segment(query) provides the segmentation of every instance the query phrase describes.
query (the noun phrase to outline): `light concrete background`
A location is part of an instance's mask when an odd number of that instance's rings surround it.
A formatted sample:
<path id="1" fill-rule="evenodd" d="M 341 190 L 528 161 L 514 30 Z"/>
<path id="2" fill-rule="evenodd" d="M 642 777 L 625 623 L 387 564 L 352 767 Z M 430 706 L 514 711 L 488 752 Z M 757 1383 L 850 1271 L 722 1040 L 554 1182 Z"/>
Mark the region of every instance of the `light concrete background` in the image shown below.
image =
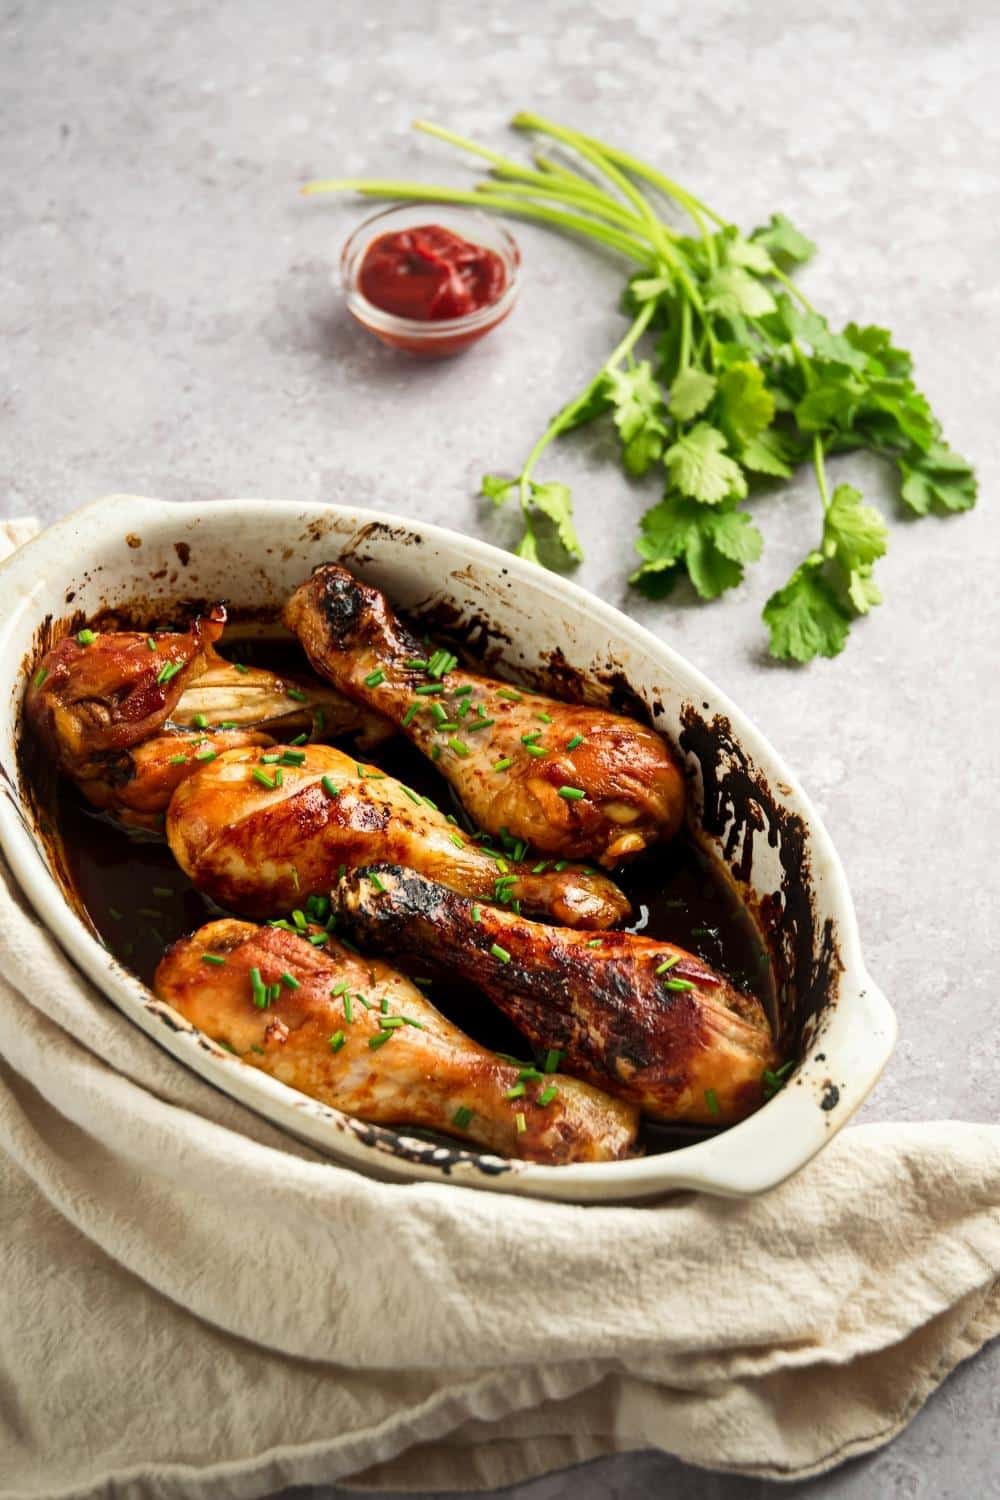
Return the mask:
<path id="1" fill-rule="evenodd" d="M 113 489 L 199 502 L 240 494 L 351 501 L 413 514 L 503 541 L 509 524 L 474 498 L 482 471 L 516 467 L 549 415 L 598 365 L 619 331 L 619 270 L 590 250 L 524 226 L 525 286 L 516 317 L 484 346 L 452 363 L 420 367 L 375 345 L 349 322 L 330 283 L 339 243 L 366 209 L 356 202 L 302 201 L 296 185 L 315 174 L 389 173 L 461 183 L 465 163 L 407 129 L 419 113 L 506 146 L 505 119 L 529 106 L 641 150 L 746 227 L 782 208 L 822 246 L 803 284 L 832 318 L 886 323 L 909 348 L 953 444 L 980 463 L 984 502 L 967 518 L 897 524 L 880 574 L 888 603 L 856 631 L 842 658 L 799 672 L 768 663 L 758 611 L 817 536 L 818 504 L 808 477 L 758 507 L 767 552 L 742 589 L 706 609 L 685 594 L 654 608 L 627 593 L 633 526 L 654 489 L 624 482 L 605 434 L 584 433 L 553 453 L 543 472 L 573 484 L 587 557 L 579 579 L 668 638 L 730 692 L 786 754 L 821 807 L 851 876 L 870 968 L 899 1008 L 901 1043 L 865 1117 L 995 1119 L 998 1112 L 996 803 L 998 784 L 998 459 L 1000 14 L 990 0 L 809 3 L 550 3 L 460 4 L 251 0 L 151 5 L 122 0 L 30 0 L 0 9 L 0 506 L 46 519 Z M 890 1450 L 787 1493 L 848 1499 L 999 1496 L 1000 1347 L 957 1373 Z M 689 1500 L 756 1500 L 773 1486 L 700 1473 L 655 1454 L 609 1461 L 522 1487 L 519 1500 L 682 1494 Z M 890 486 L 876 465 L 848 458 L 835 466 L 896 515 Z"/>

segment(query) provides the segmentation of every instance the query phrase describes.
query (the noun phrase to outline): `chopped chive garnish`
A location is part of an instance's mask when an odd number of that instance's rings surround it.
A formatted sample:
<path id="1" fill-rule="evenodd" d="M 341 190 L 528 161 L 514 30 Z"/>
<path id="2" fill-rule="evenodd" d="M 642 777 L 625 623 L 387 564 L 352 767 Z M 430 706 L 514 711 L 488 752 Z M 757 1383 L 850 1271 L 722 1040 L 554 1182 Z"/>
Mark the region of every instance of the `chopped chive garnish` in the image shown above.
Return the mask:
<path id="1" fill-rule="evenodd" d="M 537 758 L 545 757 L 548 753 L 546 747 L 533 743 L 529 743 L 524 746 L 525 752 Z"/>
<path id="2" fill-rule="evenodd" d="M 494 764 L 492 770 L 497 773 L 507 771 L 513 764 L 513 760 L 508 757 L 504 757 Z"/>
<path id="3" fill-rule="evenodd" d="M 201 961 L 216 966 L 224 966 L 226 961 L 224 956 L 206 952 L 201 954 Z"/>
<path id="4" fill-rule="evenodd" d="M 440 758 L 441 752 L 441 746 L 436 744 L 432 747 L 431 754 L 431 760 L 436 761 Z"/>
<path id="5" fill-rule="evenodd" d="M 470 722 L 466 726 L 466 731 L 471 733 L 480 731 L 496 724 L 494 719 L 486 718 L 481 718 Z"/>
<path id="6" fill-rule="evenodd" d="M 523 1112 L 516 1112 L 515 1119 L 516 1129 L 518 1134 L 525 1133 L 527 1129 L 526 1117 Z"/>
<path id="7" fill-rule="evenodd" d="M 390 1040 L 394 1034 L 392 1029 L 381 1029 L 368 1039 L 368 1045 L 371 1050 L 376 1050 Z"/>
<path id="8" fill-rule="evenodd" d="M 409 706 L 401 722 L 402 727 L 408 727 L 413 721 L 422 706 L 415 702 Z"/>
<path id="9" fill-rule="evenodd" d="M 161 886 L 154 886 L 152 889 L 155 896 L 163 898 L 170 898 L 174 893 L 172 888 Z"/>
<path id="10" fill-rule="evenodd" d="M 253 967 L 250 971 L 250 975 L 253 1004 L 260 1009 L 267 1008 L 270 1002 L 270 991 L 263 983 L 259 968 Z"/>
<path id="11" fill-rule="evenodd" d="M 481 909 L 479 905 L 473 905 L 471 912 L 471 918 L 472 922 L 477 924 L 481 922 Z"/>
<path id="12" fill-rule="evenodd" d="M 33 678 L 33 685 L 36 689 L 41 687 L 48 675 L 48 669 L 45 667 L 40 667 Z"/>
<path id="13" fill-rule="evenodd" d="M 329 1044 L 332 1052 L 336 1053 L 345 1045 L 346 1039 L 345 1032 L 341 1029 L 333 1033 L 329 1039 Z"/>
<path id="14" fill-rule="evenodd" d="M 279 761 L 279 765 L 298 767 L 304 764 L 306 757 L 305 751 L 299 750 L 288 749 L 281 753 Z"/>
<path id="15" fill-rule="evenodd" d="M 283 785 L 283 772 L 279 765 L 275 769 L 273 773 L 275 787 L 278 788 Z M 296 877 L 296 890 L 298 890 L 298 882 Z"/>
<path id="16" fill-rule="evenodd" d="M 207 728 L 208 721 L 204 713 L 197 713 L 192 718 L 191 722 L 193 726 L 199 729 L 203 729 Z"/>
<path id="17" fill-rule="evenodd" d="M 550 1084 L 537 1096 L 536 1102 L 541 1106 L 548 1106 L 557 1095 L 559 1091 L 558 1085 Z"/>
<path id="18" fill-rule="evenodd" d="M 406 1025 L 419 1029 L 426 1029 L 424 1023 L 411 1017 L 403 1016 L 398 1018 Z"/>
<path id="19" fill-rule="evenodd" d="M 458 665 L 458 658 L 447 650 L 439 649 L 430 660 L 427 667 L 428 675 L 440 679 Z"/>
<path id="20" fill-rule="evenodd" d="M 459 703 L 455 711 L 457 719 L 464 720 L 468 713 L 471 705 L 469 699 L 463 698 Z"/>
<path id="21" fill-rule="evenodd" d="M 79 631 L 76 636 L 77 642 L 84 647 L 88 646 L 97 639 L 96 632 L 88 628 Z"/>
<path id="22" fill-rule="evenodd" d="M 465 843 L 461 836 L 456 833 L 452 833 L 449 835 L 450 841 L 455 847 L 461 849 L 466 848 Z"/>
<path id="23" fill-rule="evenodd" d="M 195 753 L 194 758 L 197 762 L 208 762 L 217 758 L 218 752 L 213 749 L 206 749 Z"/>
<path id="24" fill-rule="evenodd" d="M 280 983 L 292 990 L 297 990 L 300 986 L 300 982 L 290 973 L 286 970 L 280 977 Z"/>
<path id="25" fill-rule="evenodd" d="M 252 1044 L 251 1049 L 253 1052 L 261 1055 L 265 1055 L 265 1049 L 257 1044 Z"/>
<path id="26" fill-rule="evenodd" d="M 402 789 L 404 793 L 415 805 L 420 806 L 421 802 L 420 796 L 407 786 L 403 785 Z"/>
<path id="27" fill-rule="evenodd" d="M 451 733 L 459 728 L 457 720 L 451 720 L 445 719 L 436 725 L 437 732 L 444 733 Z"/>
<path id="28" fill-rule="evenodd" d="M 584 742 L 584 736 L 576 732 L 567 743 L 565 747 L 567 751 L 572 751 Z"/>
<path id="29" fill-rule="evenodd" d="M 717 1095 L 714 1089 L 709 1088 L 704 1091 L 704 1096 L 707 1109 L 713 1115 L 717 1115 L 721 1112 Z"/>
<path id="30" fill-rule="evenodd" d="M 329 776 L 323 776 L 321 783 L 325 792 L 332 798 L 336 798 L 340 796 L 340 790 L 333 782 Z"/>
<path id="31" fill-rule="evenodd" d="M 220 722 L 218 727 L 223 730 L 236 730 L 239 726 L 237 721 L 229 720 L 220 721 Z"/>
<path id="32" fill-rule="evenodd" d="M 380 1001 L 380 1010 L 383 1015 L 387 1015 L 389 1012 L 389 1001 L 388 996 L 383 995 Z"/>
<path id="33" fill-rule="evenodd" d="M 348 985 L 347 981 L 342 981 L 332 988 L 330 992 L 331 998 L 337 998 L 343 994 L 348 990 Z"/>
<path id="34" fill-rule="evenodd" d="M 523 1096 L 526 1092 L 526 1084 L 523 1082 L 519 1082 L 506 1091 L 504 1097 L 509 1100 L 513 1100 Z"/>
<path id="35" fill-rule="evenodd" d="M 372 767 L 366 767 L 359 763 L 355 763 L 355 769 L 358 776 L 362 778 L 375 779 L 385 779 L 384 773 Z"/>
<path id="36" fill-rule="evenodd" d="M 368 878 L 373 888 L 380 893 L 384 893 L 386 888 L 376 873 L 369 873 Z"/>
<path id="37" fill-rule="evenodd" d="M 307 928 L 307 923 L 305 915 L 301 909 L 294 909 L 291 914 L 292 921 L 297 929 L 303 931 Z"/>
<path id="38" fill-rule="evenodd" d="M 232 664 L 237 672 L 244 675 L 249 673 L 250 669 L 247 665 L 237 662 L 232 663 Z"/>
<path id="39" fill-rule="evenodd" d="M 674 955 L 661 963 L 654 971 L 657 976 L 664 974 L 674 967 L 681 961 L 679 955 Z"/>
<path id="40" fill-rule="evenodd" d="M 559 860 L 553 866 L 554 872 L 561 873 L 567 867 L 568 861 L 564 860 Z"/>
<path id="41" fill-rule="evenodd" d="M 541 735 L 541 731 L 532 731 L 521 735 L 521 742 L 526 745 L 531 744 L 540 739 Z"/>
<path id="42" fill-rule="evenodd" d="M 504 688 L 498 690 L 496 694 L 497 698 L 505 699 L 509 701 L 521 702 L 523 695 L 512 688 Z"/>
<path id="43" fill-rule="evenodd" d="M 338 866 L 338 879 L 342 880 L 345 876 L 346 872 L 346 864 L 342 863 Z"/>
<path id="44" fill-rule="evenodd" d="M 415 695 L 426 696 L 442 693 L 444 691 L 443 684 L 439 683 L 424 684 L 415 689 Z"/>
<path id="45" fill-rule="evenodd" d="M 595 939 L 589 940 L 586 945 L 588 949 L 595 949 L 601 946 L 602 939 L 596 937 Z"/>
<path id="46" fill-rule="evenodd" d="M 550 725 L 553 721 L 552 716 L 545 712 L 539 712 L 536 717 L 542 722 Z"/>
<path id="47" fill-rule="evenodd" d="M 146 644 L 149 650 L 154 652 L 157 651 L 157 644 L 154 638 L 151 636 L 147 638 Z"/>
<path id="48" fill-rule="evenodd" d="M 560 1049 L 552 1048 L 548 1048 L 543 1065 L 543 1073 L 550 1074 L 556 1071 L 563 1055 Z"/>
<path id="49" fill-rule="evenodd" d="M 586 794 L 584 790 L 579 788 L 567 785 L 562 785 L 558 790 L 557 795 L 568 801 L 578 801 L 584 799 Z"/>
<path id="50" fill-rule="evenodd" d="M 425 795 L 421 795 L 421 802 L 432 810 L 437 811 L 439 810 L 437 804 L 429 797 Z"/>
<path id="51" fill-rule="evenodd" d="M 504 964 L 510 963 L 511 957 L 510 953 L 496 942 L 490 947 L 490 954 L 499 961 Z"/>
<path id="52" fill-rule="evenodd" d="M 695 987 L 692 982 L 682 979 L 677 978 L 664 980 L 664 987 L 669 990 L 678 992 L 691 990 Z"/>
<path id="53" fill-rule="evenodd" d="M 423 658 L 411 658 L 404 661 L 404 665 L 407 669 L 412 670 L 422 671 L 426 669 L 428 665 L 428 661 Z"/>
<path id="54" fill-rule="evenodd" d="M 123 915 L 121 911 L 114 907 L 109 907 L 108 909 L 109 913 L 114 920 L 121 920 Z"/>
<path id="55" fill-rule="evenodd" d="M 324 946 L 327 940 L 327 934 L 323 932 L 317 933 L 309 934 L 307 940 L 313 945 L 319 947 Z"/>
<path id="56" fill-rule="evenodd" d="M 296 688 L 292 687 L 287 687 L 286 692 L 288 697 L 295 701 L 304 703 L 308 701 L 307 694 Z"/>
<path id="57" fill-rule="evenodd" d="M 448 722 L 448 714 L 445 708 L 439 703 L 433 703 L 429 705 L 429 710 L 436 726 L 440 726 Z"/>
<path id="58" fill-rule="evenodd" d="M 382 1030 L 393 1030 L 401 1028 L 405 1023 L 403 1017 L 397 1017 L 384 1015 L 380 1018 L 379 1025 Z"/>
<path id="59" fill-rule="evenodd" d="M 372 1005 L 361 992 L 356 992 L 355 997 L 365 1010 L 372 1010 Z"/>
<path id="60" fill-rule="evenodd" d="M 452 1124 L 459 1129 L 466 1129 L 474 1116 L 474 1112 L 466 1106 L 462 1105 L 454 1112 L 452 1119 Z"/>
<path id="61" fill-rule="evenodd" d="M 345 983 L 344 989 L 343 1010 L 345 1021 L 350 1024 L 353 1020 L 353 1008 L 350 994 L 347 991 L 347 987 Z"/>
<path id="62" fill-rule="evenodd" d="M 163 913 L 157 909 L 146 907 L 138 907 L 138 915 L 154 920 L 162 919 Z"/>
<path id="63" fill-rule="evenodd" d="M 276 789 L 277 782 L 270 777 L 258 767 L 254 767 L 252 771 L 252 776 L 254 780 L 268 789 Z"/>
<path id="64" fill-rule="evenodd" d="M 542 1079 L 544 1075 L 533 1065 L 526 1065 L 519 1070 L 519 1081 L 537 1081 Z"/>
<path id="65" fill-rule="evenodd" d="M 532 867 L 531 873 L 536 875 L 544 872 L 548 865 L 548 861 L 542 861 Z"/>
<path id="66" fill-rule="evenodd" d="M 159 684 L 164 684 L 169 681 L 181 671 L 184 665 L 184 662 L 168 662 L 163 664 L 155 680 Z"/>
<path id="67" fill-rule="evenodd" d="M 268 1000 L 272 1003 L 280 998 L 281 990 L 281 984 L 279 980 L 268 987 Z"/>
<path id="68" fill-rule="evenodd" d="M 261 764 L 277 764 L 280 759 L 280 755 L 276 752 L 271 754 L 265 754 L 261 756 Z"/>
<path id="69" fill-rule="evenodd" d="M 170 765 L 187 764 L 187 756 L 183 754 L 177 754 L 169 758 L 169 763 Z"/>
<path id="70" fill-rule="evenodd" d="M 363 679 L 365 687 L 374 688 L 382 684 L 385 680 L 385 673 L 380 667 Z"/>

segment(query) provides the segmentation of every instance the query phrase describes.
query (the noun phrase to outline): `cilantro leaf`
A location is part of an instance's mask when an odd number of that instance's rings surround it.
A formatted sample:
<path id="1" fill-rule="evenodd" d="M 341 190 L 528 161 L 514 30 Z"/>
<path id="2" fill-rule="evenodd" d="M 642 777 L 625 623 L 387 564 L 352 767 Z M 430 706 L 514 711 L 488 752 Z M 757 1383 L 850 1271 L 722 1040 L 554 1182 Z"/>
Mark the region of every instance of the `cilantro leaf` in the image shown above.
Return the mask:
<path id="1" fill-rule="evenodd" d="M 719 406 L 718 411 L 718 422 L 728 439 L 737 449 L 766 429 L 774 419 L 775 407 L 773 396 L 766 388 L 763 373 L 757 364 L 746 361 L 731 364 L 720 377 L 718 383 Z"/>
<path id="2" fill-rule="evenodd" d="M 673 485 L 683 494 L 708 505 L 717 504 L 729 496 L 744 497 L 747 492 L 746 480 L 739 466 L 726 452 L 726 439 L 723 433 L 706 422 L 699 422 L 682 436 L 665 452 L 664 459 Z"/>
<path id="3" fill-rule="evenodd" d="M 701 413 L 712 399 L 716 389 L 716 381 L 713 376 L 702 370 L 694 368 L 687 368 L 676 377 L 670 389 L 669 408 L 670 414 L 679 421 L 686 422 Z"/>
<path id="4" fill-rule="evenodd" d="M 643 361 L 628 369 L 610 371 L 607 377 L 607 391 L 613 410 L 613 418 L 622 442 L 624 464 L 629 472 L 639 478 L 662 455 L 666 433 L 663 398 L 649 361 Z"/>
<path id="5" fill-rule="evenodd" d="M 816 252 L 816 245 L 799 231 L 783 214 L 775 213 L 771 217 L 767 225 L 754 230 L 750 238 L 753 242 L 766 248 L 777 265 L 785 271 L 806 263 Z"/>
<path id="6" fill-rule="evenodd" d="M 788 447 L 781 435 L 770 428 L 750 439 L 741 446 L 740 459 L 745 468 L 757 473 L 769 476 L 784 478 L 791 477 L 792 471 Z"/>
<path id="7" fill-rule="evenodd" d="M 708 281 L 707 307 L 730 321 L 743 316 L 754 319 L 759 318 L 774 311 L 776 306 L 775 299 L 768 287 L 740 266 L 726 265 L 716 270 Z"/>
<path id="8" fill-rule="evenodd" d="M 482 480 L 480 493 L 498 506 L 504 503 L 518 487 L 519 479 L 507 479 L 501 476 L 493 475 L 485 475 Z"/>
<path id="9" fill-rule="evenodd" d="M 674 582 L 678 565 L 683 563 L 700 598 L 711 599 L 742 581 L 743 563 L 758 560 L 762 547 L 762 539 L 749 514 L 736 508 L 734 504 L 710 509 L 687 497 L 670 492 L 644 515 L 636 548 L 644 560 L 630 581 L 640 584 L 648 595 L 654 591 L 661 596 Z M 652 575 L 668 575 L 659 586 L 647 584 Z"/>
<path id="10" fill-rule="evenodd" d="M 812 554 L 793 574 L 785 586 L 770 596 L 763 609 L 763 619 L 769 630 L 769 650 L 775 658 L 805 663 L 817 656 L 833 657 L 843 649 L 849 630 L 850 616 L 838 599 L 832 586 L 819 570 L 823 559 L 817 554 Z"/>
<path id="11" fill-rule="evenodd" d="M 859 615 L 867 614 L 871 608 L 884 602 L 881 590 L 872 578 L 870 568 L 860 568 L 849 571 L 846 593 L 853 607 Z"/>
<path id="12" fill-rule="evenodd" d="M 573 522 L 571 492 L 567 486 L 556 482 L 540 484 L 532 482 L 530 486 L 530 500 L 535 511 L 545 517 L 550 524 L 551 539 L 566 555 L 566 560 L 577 562 L 582 561 L 583 553 Z"/>
<path id="13" fill-rule="evenodd" d="M 540 563 L 534 531 L 527 527 L 519 543 L 514 549 L 515 555 L 535 563 Z"/>
<path id="14" fill-rule="evenodd" d="M 745 238 L 735 231 L 728 239 L 725 249 L 725 257 L 729 264 L 742 267 L 759 275 L 773 274 L 775 267 L 774 262 L 768 250 L 760 241 Z"/>
<path id="15" fill-rule="evenodd" d="M 961 512 L 974 506 L 977 495 L 977 483 L 974 471 L 961 457 L 942 442 L 936 442 L 926 453 L 910 453 L 897 461 L 903 478 L 901 496 L 909 508 L 919 515 L 926 515 L 933 510 L 941 512 Z"/>
<path id="16" fill-rule="evenodd" d="M 881 516 L 873 507 L 863 504 L 861 494 L 851 486 L 843 484 L 835 488 L 824 517 L 823 538 L 823 551 L 825 556 L 834 557 L 849 573 L 869 566 L 886 553 L 888 538 L 887 529 Z"/>

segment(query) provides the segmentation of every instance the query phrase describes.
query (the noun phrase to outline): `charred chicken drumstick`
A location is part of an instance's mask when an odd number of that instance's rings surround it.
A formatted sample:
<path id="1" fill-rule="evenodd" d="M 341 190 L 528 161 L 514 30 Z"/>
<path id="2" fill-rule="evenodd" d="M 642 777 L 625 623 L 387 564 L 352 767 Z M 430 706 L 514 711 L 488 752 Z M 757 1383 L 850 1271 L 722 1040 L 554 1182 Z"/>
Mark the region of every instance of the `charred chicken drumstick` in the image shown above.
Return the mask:
<path id="1" fill-rule="evenodd" d="M 605 928 L 627 916 L 628 900 L 605 875 L 567 864 L 560 871 L 491 857 L 424 798 L 373 766 L 360 763 L 329 746 L 238 748 L 207 761 L 175 790 L 167 815 L 167 837 L 175 857 L 192 882 L 223 906 L 255 917 L 276 916 L 298 906 L 311 894 L 325 894 L 344 870 L 382 860 L 416 869 L 460 892 L 484 900 L 519 901 L 523 908 L 571 925 Z"/>
<path id="2" fill-rule="evenodd" d="M 616 931 L 593 936 L 539 924 L 487 905 L 474 910 L 471 901 L 411 871 L 379 865 L 347 875 L 331 892 L 331 902 L 361 944 L 399 958 L 418 957 L 443 971 L 473 980 L 536 1047 L 557 1048 L 567 1071 L 663 1120 L 715 1125 L 733 1124 L 760 1106 L 762 1073 L 778 1061 L 764 1009 L 692 955 L 669 944 Z"/>
<path id="3" fill-rule="evenodd" d="M 443 651 L 431 653 L 402 626 L 379 590 L 357 581 L 343 566 L 327 563 L 298 588 L 285 607 L 284 621 L 298 636 L 314 668 L 348 696 L 392 720 L 450 781 L 475 823 L 495 835 L 505 829 L 546 854 L 593 860 L 609 868 L 677 832 L 684 812 L 684 776 L 659 736 L 638 722 L 598 708 L 562 703 L 459 668 L 454 657 Z"/>
<path id="4" fill-rule="evenodd" d="M 300 936 L 231 919 L 212 922 L 170 947 L 155 973 L 155 991 L 210 1037 L 229 1046 L 242 1060 L 309 1095 L 361 1119 L 382 1125 L 421 1127 L 441 1131 L 490 1152 L 543 1163 L 615 1160 L 629 1154 L 636 1140 L 636 1109 L 576 1080 L 508 1064 L 469 1039 L 445 1018 L 405 977 L 382 962 L 357 956 L 315 927 L 308 934 L 324 942 L 322 950 Z"/>

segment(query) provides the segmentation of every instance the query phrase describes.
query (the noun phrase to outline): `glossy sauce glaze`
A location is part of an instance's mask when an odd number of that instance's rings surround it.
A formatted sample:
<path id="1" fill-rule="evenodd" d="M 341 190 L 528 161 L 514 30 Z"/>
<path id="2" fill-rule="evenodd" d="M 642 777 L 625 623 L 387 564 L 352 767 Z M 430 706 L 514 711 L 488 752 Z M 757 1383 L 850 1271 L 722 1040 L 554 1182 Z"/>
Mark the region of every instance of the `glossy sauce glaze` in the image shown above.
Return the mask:
<path id="1" fill-rule="evenodd" d="M 161 838 L 125 831 L 88 805 L 71 783 L 60 778 L 44 798 L 50 805 L 61 840 L 69 879 L 106 949 L 148 985 L 166 946 L 205 922 L 226 914 L 190 884 Z M 699 956 L 741 988 L 758 995 L 772 1014 L 770 967 L 754 925 L 731 888 L 691 837 L 686 834 L 612 874 L 633 905 L 632 931 L 673 942 Z M 501 1013 L 470 985 L 438 981 L 428 993 L 440 1010 L 478 1042 L 499 1052 L 527 1058 L 527 1043 Z M 367 754 L 367 758 L 417 791 L 432 797 L 469 828 L 461 809 L 430 762 L 400 737 Z M 232 658 L 279 671 L 302 667 L 298 653 L 283 643 L 245 641 L 226 651 Z M 690 1142 L 693 1128 L 644 1125 L 643 1142 L 647 1151 L 665 1150 Z"/>

